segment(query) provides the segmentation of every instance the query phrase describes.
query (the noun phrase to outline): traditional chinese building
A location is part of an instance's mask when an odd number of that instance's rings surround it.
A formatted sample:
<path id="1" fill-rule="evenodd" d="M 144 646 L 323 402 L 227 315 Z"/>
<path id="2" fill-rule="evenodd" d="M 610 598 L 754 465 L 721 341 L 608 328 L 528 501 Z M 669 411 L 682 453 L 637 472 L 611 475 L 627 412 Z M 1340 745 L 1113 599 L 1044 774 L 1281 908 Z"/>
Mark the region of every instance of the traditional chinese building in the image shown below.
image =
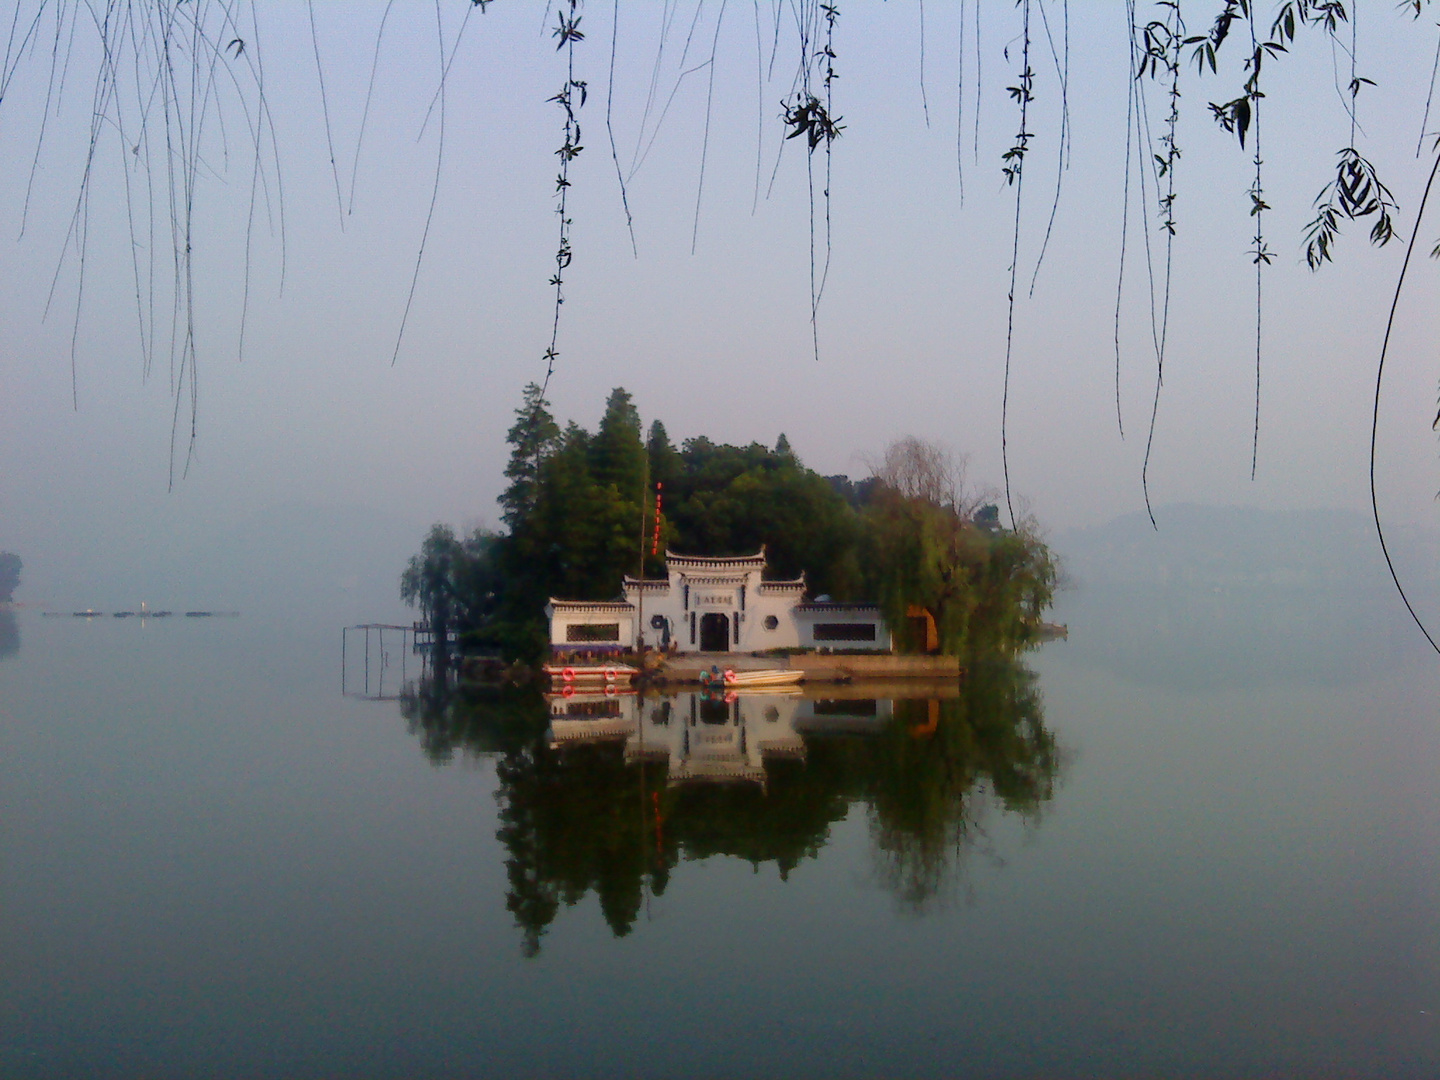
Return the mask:
<path id="1" fill-rule="evenodd" d="M 764 579 L 766 560 L 763 546 L 756 555 L 737 557 L 695 557 L 666 552 L 666 577 L 650 579 L 625 578 L 623 601 L 587 602 L 551 599 L 547 606 L 552 650 L 559 652 L 616 651 L 643 646 L 680 652 L 753 652 L 785 648 L 823 648 L 889 651 L 892 639 L 876 605 L 805 600 L 805 578 L 780 581 Z"/>

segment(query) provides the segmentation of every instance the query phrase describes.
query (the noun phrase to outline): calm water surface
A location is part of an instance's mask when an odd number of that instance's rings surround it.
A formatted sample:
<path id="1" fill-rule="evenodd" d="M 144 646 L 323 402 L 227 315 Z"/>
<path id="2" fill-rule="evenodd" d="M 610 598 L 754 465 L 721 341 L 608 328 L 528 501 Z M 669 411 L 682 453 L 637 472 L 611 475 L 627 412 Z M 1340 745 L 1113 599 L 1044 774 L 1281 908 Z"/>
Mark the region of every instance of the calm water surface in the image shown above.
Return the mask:
<path id="1" fill-rule="evenodd" d="M 680 697 L 611 703 L 427 699 L 368 701 L 341 694 L 338 619 L 61 620 L 21 611 L 0 667 L 0 1076 L 361 1075 L 1255 1075 L 1434 1076 L 1440 1067 L 1439 664 L 1420 653 L 1382 592 L 1319 580 L 1175 574 L 1127 592 L 1086 575 L 1077 557 L 1079 587 L 1061 607 L 1073 633 L 1008 665 L 979 668 L 953 698 L 752 698 L 729 704 Z"/>

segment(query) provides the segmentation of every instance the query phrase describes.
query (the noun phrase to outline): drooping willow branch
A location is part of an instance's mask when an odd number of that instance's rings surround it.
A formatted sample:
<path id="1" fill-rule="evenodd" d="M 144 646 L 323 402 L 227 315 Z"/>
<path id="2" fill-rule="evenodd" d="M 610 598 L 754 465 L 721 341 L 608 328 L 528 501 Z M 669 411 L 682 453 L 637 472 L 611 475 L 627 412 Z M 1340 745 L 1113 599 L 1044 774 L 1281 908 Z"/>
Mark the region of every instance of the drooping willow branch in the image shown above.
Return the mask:
<path id="1" fill-rule="evenodd" d="M 1030 30 L 1031 0 L 1020 0 L 1022 15 L 1021 69 L 1017 84 L 1006 89 L 1019 108 L 1019 130 L 1012 145 L 1002 156 L 1002 173 L 1015 192 L 1012 237 L 1012 248 L 1007 299 L 1007 325 L 1002 400 L 1001 433 L 1002 468 L 1007 509 L 1012 529 L 1018 526 L 1014 511 L 1008 457 L 1008 408 L 1013 347 L 1024 169 L 1024 161 L 1032 135 L 1028 125 L 1029 107 L 1033 100 L 1034 73 L 1030 64 L 1031 35 Z"/>
<path id="2" fill-rule="evenodd" d="M 1181 49 L 1186 36 L 1179 0 L 1163 0 L 1159 5 L 1166 12 L 1166 20 L 1151 21 L 1143 30 L 1139 77 L 1165 78 L 1168 103 L 1164 132 L 1158 139 L 1165 153 L 1154 155 L 1160 227 L 1164 234 L 1165 250 L 1158 329 L 1154 334 L 1156 368 L 1152 406 L 1141 473 L 1142 494 L 1152 527 L 1157 527 L 1149 494 L 1148 471 L 1154 443 L 1167 349 L 1175 235 L 1176 167 L 1181 155 L 1177 140 L 1181 93 L 1180 89 Z M 1165 184 L 1164 194 L 1159 194 L 1159 184 Z"/>
<path id="3" fill-rule="evenodd" d="M 568 201 L 570 164 L 583 150 L 577 112 L 585 103 L 588 94 L 586 81 L 575 79 L 574 46 L 586 36 L 580 28 L 582 0 L 567 0 L 557 11 L 557 22 L 552 35 L 558 39 L 557 50 L 566 52 L 566 81 L 561 90 L 549 100 L 557 104 L 564 114 L 562 146 L 556 151 L 559 161 L 556 188 L 556 212 L 559 219 L 559 239 L 555 259 L 555 272 L 549 283 L 554 289 L 554 304 L 550 342 L 542 357 L 547 364 L 539 398 L 544 398 L 558 358 L 558 339 L 561 310 L 564 303 L 564 276 L 572 261 L 571 234 L 572 221 L 568 213 Z"/>
<path id="4" fill-rule="evenodd" d="M 833 83 L 837 76 L 835 68 L 834 28 L 839 16 L 838 6 L 818 3 L 799 15 L 801 59 L 796 91 L 782 105 L 782 122 L 788 130 L 786 140 L 804 137 L 806 141 L 807 185 L 809 200 L 810 251 L 810 315 L 813 355 L 818 362 L 818 308 L 829 266 L 830 244 L 830 203 L 831 145 L 844 129 L 841 118 L 833 114 Z M 826 157 L 824 189 L 826 259 L 823 275 L 817 272 L 816 239 L 816 215 L 814 195 L 814 152 L 823 146 Z M 813 18 L 818 15 L 825 19 L 825 43 L 812 53 L 812 42 L 818 33 Z M 813 90 L 812 67 L 822 71 L 821 98 Z"/>

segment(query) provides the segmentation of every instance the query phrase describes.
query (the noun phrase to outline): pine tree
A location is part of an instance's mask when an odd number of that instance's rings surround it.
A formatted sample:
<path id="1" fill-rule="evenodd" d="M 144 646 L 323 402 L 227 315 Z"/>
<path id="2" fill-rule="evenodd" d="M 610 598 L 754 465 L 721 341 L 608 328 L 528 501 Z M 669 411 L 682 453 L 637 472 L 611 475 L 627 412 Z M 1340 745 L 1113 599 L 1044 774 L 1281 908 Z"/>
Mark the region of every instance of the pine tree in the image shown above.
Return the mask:
<path id="1" fill-rule="evenodd" d="M 657 419 L 651 425 L 647 442 L 651 485 L 657 482 L 665 485 L 667 490 L 679 479 L 684 467 L 679 455 L 668 437 L 668 433 L 663 423 Z"/>
<path id="2" fill-rule="evenodd" d="M 602 487 L 613 485 L 621 499 L 634 502 L 642 498 L 646 463 L 644 446 L 641 439 L 641 424 L 639 415 L 628 392 L 618 386 L 610 394 L 604 415 L 591 445 L 592 474 L 596 483 Z"/>
<path id="3" fill-rule="evenodd" d="M 504 474 L 511 483 L 498 499 L 503 509 L 502 518 L 513 532 L 534 507 L 537 496 L 537 481 L 543 461 L 554 451 L 561 432 L 549 411 L 540 386 L 532 381 L 525 387 L 521 406 L 516 409 L 517 420 L 507 434 L 507 441 L 513 449 Z"/>

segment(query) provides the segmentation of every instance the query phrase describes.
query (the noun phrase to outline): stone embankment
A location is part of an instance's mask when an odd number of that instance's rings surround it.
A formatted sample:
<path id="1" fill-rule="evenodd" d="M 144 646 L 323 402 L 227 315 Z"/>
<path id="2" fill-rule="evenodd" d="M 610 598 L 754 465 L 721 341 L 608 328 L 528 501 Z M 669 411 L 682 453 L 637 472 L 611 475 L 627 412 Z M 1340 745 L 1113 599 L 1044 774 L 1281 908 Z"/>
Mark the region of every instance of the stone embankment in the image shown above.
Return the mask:
<path id="1" fill-rule="evenodd" d="M 712 653 L 670 657 L 648 671 L 652 679 L 669 683 L 699 683 L 701 672 L 709 672 L 712 667 L 739 671 L 781 668 L 804 671 L 806 683 L 843 683 L 852 681 L 897 680 L 955 680 L 963 673 L 958 658 L 945 656 L 803 654 L 784 657 L 767 657 L 748 654 L 720 654 Z"/>

